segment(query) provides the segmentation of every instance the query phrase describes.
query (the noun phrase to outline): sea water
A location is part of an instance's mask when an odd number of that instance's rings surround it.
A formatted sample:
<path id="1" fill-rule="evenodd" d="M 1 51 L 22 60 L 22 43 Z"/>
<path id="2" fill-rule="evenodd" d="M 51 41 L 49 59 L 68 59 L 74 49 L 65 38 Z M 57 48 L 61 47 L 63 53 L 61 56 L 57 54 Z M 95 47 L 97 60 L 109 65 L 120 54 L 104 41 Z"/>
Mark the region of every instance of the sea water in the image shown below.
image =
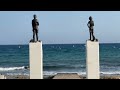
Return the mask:
<path id="1" fill-rule="evenodd" d="M 57 73 L 71 73 L 86 74 L 86 45 L 84 44 L 43 44 L 43 74 L 46 75 L 53 75 Z M 10 75 L 29 75 L 30 71 L 29 71 L 29 45 L 0 45 L 0 72 L 1 74 Z M 100 73 L 103 74 L 120 74 L 120 44 L 118 43 L 109 43 L 107 44 L 100 44 L 99 48 L 100 50 Z M 28 68 L 24 68 L 27 67 L 28 67 Z M 92 51 L 91 52 L 92 54 Z"/>

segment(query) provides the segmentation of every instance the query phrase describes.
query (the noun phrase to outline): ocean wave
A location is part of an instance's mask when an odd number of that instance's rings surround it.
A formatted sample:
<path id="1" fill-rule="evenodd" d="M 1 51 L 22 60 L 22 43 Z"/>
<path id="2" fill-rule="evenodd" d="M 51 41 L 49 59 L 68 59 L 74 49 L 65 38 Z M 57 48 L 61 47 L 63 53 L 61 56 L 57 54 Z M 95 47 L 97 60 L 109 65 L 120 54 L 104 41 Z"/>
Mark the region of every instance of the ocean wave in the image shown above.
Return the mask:
<path id="1" fill-rule="evenodd" d="M 46 75 L 56 75 L 58 73 L 77 73 L 79 75 L 83 75 L 87 73 L 85 72 L 75 72 L 63 71 L 58 72 L 56 71 L 44 71 L 43 74 Z"/>
<path id="2" fill-rule="evenodd" d="M 26 66 L 21 66 L 23 67 L 0 67 L 0 71 L 10 71 L 17 70 L 26 69 Z"/>
<path id="3" fill-rule="evenodd" d="M 56 75 L 58 73 L 77 73 L 79 75 L 86 75 L 86 72 L 75 72 L 63 71 L 59 72 L 55 71 L 44 71 L 44 73 L 42 74 L 47 75 Z M 104 71 L 105 72 L 101 71 L 100 74 L 107 75 L 120 75 L 120 71 L 108 71 L 110 72 Z"/>
<path id="4" fill-rule="evenodd" d="M 45 71 L 44 70 L 43 75 L 56 75 L 58 73 L 54 71 Z"/>
<path id="5" fill-rule="evenodd" d="M 27 73 L 6 73 L 6 75 L 12 75 L 10 76 L 19 75 L 24 75 L 29 76 L 31 74 Z"/>
<path id="6" fill-rule="evenodd" d="M 100 72 L 100 74 L 106 74 L 111 75 L 115 74 L 116 75 L 120 75 L 120 71 L 110 71 L 108 72 Z"/>
<path id="7" fill-rule="evenodd" d="M 62 71 L 57 72 L 59 71 L 43 71 L 43 75 L 51 76 L 52 75 L 56 75 L 58 73 L 77 73 L 79 75 L 86 75 L 86 72 L 76 72 Z M 120 75 L 120 71 L 113 71 L 115 72 L 111 71 L 109 72 L 105 71 L 107 72 L 103 71 L 105 72 L 100 72 L 101 75 Z M 17 73 L 5 73 L 8 75 L 28 75 L 29 77 L 29 72 L 22 73 L 18 72 L 20 73 L 15 72 Z"/>
<path id="8" fill-rule="evenodd" d="M 68 69 L 72 68 L 70 69 L 79 68 L 85 68 L 85 65 L 73 65 L 75 64 L 71 65 L 57 64 L 59 65 L 44 65 L 43 67 L 46 69 L 65 69 L 70 68 Z"/>

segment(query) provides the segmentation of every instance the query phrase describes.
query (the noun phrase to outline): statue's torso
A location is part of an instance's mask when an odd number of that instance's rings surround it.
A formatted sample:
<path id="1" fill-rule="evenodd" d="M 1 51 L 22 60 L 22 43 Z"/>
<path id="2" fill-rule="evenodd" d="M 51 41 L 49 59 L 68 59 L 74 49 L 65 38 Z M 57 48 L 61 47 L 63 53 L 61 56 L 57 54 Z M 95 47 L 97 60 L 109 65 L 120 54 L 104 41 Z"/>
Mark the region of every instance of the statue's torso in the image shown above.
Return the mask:
<path id="1" fill-rule="evenodd" d="M 89 21 L 90 27 L 90 29 L 93 29 L 94 23 L 93 21 Z"/>
<path id="2" fill-rule="evenodd" d="M 37 19 L 33 19 L 32 21 L 32 25 L 33 29 L 38 29 L 39 21 L 38 23 Z"/>

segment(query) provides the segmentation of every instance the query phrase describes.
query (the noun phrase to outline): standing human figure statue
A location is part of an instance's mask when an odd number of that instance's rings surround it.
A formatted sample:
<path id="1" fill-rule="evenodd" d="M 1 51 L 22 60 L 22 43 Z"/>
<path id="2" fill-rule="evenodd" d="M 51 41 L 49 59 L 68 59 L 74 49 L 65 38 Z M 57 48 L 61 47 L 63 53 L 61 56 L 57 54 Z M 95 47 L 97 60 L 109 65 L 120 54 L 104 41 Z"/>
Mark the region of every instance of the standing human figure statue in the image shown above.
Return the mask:
<path id="1" fill-rule="evenodd" d="M 38 42 L 38 29 L 39 23 L 37 19 L 37 16 L 35 15 L 33 15 L 34 19 L 32 21 L 32 25 L 33 37 L 33 42 L 35 42 L 35 36 L 36 34 L 36 39 Z"/>
<path id="2" fill-rule="evenodd" d="M 90 15 L 88 23 L 87 24 L 87 25 L 89 29 L 90 36 L 90 40 L 93 41 L 95 40 L 94 31 L 93 32 L 94 28 L 93 30 L 94 22 L 95 21 L 93 21 L 91 16 Z M 92 35 L 92 39 L 91 37 Z"/>

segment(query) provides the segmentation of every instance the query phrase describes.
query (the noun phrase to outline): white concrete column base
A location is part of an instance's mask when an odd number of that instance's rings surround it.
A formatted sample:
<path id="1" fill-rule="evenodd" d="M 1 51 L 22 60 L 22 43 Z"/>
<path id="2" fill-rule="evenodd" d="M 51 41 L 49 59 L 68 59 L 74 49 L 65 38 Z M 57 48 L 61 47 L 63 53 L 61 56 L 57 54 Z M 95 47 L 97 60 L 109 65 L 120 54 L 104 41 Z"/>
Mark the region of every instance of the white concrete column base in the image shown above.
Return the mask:
<path id="1" fill-rule="evenodd" d="M 87 77 L 87 79 L 100 79 L 99 65 L 99 42 L 97 41 L 93 41 L 87 40 L 86 47 L 86 69 L 87 73 L 86 71 Z"/>
<path id="2" fill-rule="evenodd" d="M 30 79 L 43 79 L 43 54 L 42 45 L 42 41 L 38 42 L 30 42 L 29 45 L 29 62 L 30 64 L 29 63 L 30 67 Z"/>

